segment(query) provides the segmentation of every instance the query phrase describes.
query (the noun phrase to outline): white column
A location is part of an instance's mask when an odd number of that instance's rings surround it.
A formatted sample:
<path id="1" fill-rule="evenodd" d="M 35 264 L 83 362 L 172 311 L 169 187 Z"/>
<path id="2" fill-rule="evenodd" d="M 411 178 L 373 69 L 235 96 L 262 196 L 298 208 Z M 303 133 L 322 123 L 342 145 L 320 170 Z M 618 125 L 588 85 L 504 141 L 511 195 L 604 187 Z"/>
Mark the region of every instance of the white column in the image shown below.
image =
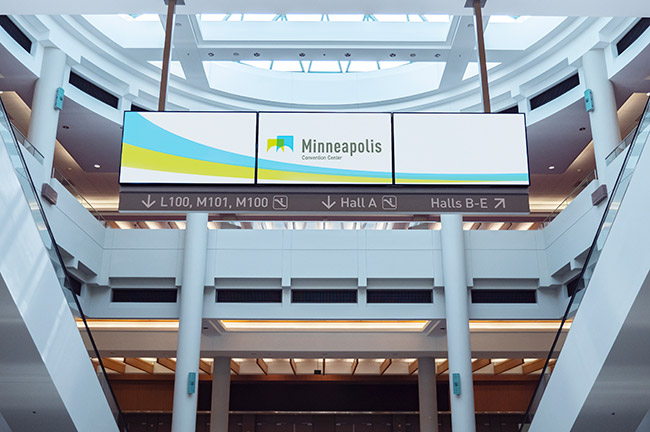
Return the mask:
<path id="1" fill-rule="evenodd" d="M 186 217 L 186 225 L 183 264 L 182 285 L 180 291 L 178 344 L 177 348 L 172 420 L 172 432 L 188 432 L 195 431 L 196 425 L 198 387 L 201 333 L 202 324 L 207 246 L 207 227 L 208 217 L 207 213 L 188 213 Z M 195 373 L 196 381 L 196 388 L 193 394 L 188 393 L 188 377 L 191 372 Z"/>
<path id="2" fill-rule="evenodd" d="M 229 413 L 230 380 L 231 376 L 230 371 L 230 357 L 215 357 L 213 365 L 212 382 L 211 417 L 210 418 L 210 432 L 221 432 L 228 431 Z"/>
<path id="3" fill-rule="evenodd" d="M 591 129 L 593 139 L 596 165 L 600 183 L 607 183 L 611 191 L 615 179 L 606 179 L 606 157 L 621 141 L 620 130 L 618 122 L 616 101 L 613 86 L 608 77 L 604 49 L 593 49 L 584 54 L 582 61 L 586 88 L 592 90 L 594 110 L 589 113 Z"/>
<path id="4" fill-rule="evenodd" d="M 436 377 L 435 363 L 433 358 L 428 357 L 418 358 L 418 381 L 419 403 L 419 410 L 420 432 L 438 432 L 438 419 L 437 400 Z"/>
<path id="5" fill-rule="evenodd" d="M 63 85 L 67 55 L 58 48 L 49 47 L 44 49 L 40 76 L 35 84 L 31 110 L 31 115 L 28 136 L 28 140 L 44 155 L 43 168 L 43 178 L 46 182 L 50 179 L 53 163 L 59 116 L 59 111 L 55 109 L 56 90 Z"/>
<path id="6" fill-rule="evenodd" d="M 450 385 L 452 432 L 476 432 L 470 343 L 468 291 L 466 279 L 466 267 L 464 237 L 462 226 L 462 216 L 458 214 L 441 214 L 442 228 L 441 232 L 446 321 Z M 460 374 L 461 394 L 456 396 L 453 392 L 453 374 Z"/>

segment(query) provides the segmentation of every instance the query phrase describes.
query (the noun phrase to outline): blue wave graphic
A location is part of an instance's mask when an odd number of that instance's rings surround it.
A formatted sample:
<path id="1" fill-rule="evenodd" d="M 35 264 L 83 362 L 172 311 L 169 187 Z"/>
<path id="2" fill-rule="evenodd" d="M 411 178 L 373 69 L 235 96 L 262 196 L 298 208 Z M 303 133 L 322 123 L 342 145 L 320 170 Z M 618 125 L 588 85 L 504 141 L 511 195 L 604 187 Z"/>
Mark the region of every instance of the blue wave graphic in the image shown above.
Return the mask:
<path id="1" fill-rule="evenodd" d="M 171 155 L 204 161 L 254 168 L 255 164 L 255 158 L 203 145 L 170 132 L 154 124 L 145 118 L 140 113 L 126 112 L 125 118 L 123 143 L 154 151 Z"/>
<path id="2" fill-rule="evenodd" d="M 395 175 L 396 181 L 401 179 L 408 180 L 456 181 L 522 181 L 527 182 L 529 179 L 528 174 L 524 173 L 510 173 L 478 174 L 452 174 L 418 173 L 396 173 Z"/>
<path id="3" fill-rule="evenodd" d="M 278 171 L 283 171 L 312 174 L 319 174 L 343 176 L 362 177 L 372 177 L 392 180 L 392 172 L 372 171 L 367 171 L 343 169 L 319 167 L 315 167 L 298 164 L 289 163 L 266 160 L 267 159 L 258 159 L 258 169 L 264 169 Z"/>

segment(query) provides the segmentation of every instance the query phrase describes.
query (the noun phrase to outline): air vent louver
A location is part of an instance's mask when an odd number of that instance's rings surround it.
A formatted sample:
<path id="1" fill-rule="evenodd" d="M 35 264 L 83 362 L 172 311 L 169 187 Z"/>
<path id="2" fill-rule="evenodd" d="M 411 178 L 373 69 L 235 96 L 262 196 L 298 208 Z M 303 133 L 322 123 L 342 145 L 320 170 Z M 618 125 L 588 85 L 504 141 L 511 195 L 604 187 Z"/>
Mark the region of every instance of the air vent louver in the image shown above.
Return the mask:
<path id="1" fill-rule="evenodd" d="M 90 81 L 82 77 L 74 72 L 70 73 L 69 83 L 80 90 L 94 98 L 112 107 L 117 109 L 119 104 L 119 98 L 96 85 Z"/>
<path id="2" fill-rule="evenodd" d="M 282 303 L 282 291 L 278 289 L 216 289 L 216 302 L 221 303 Z"/>
<path id="3" fill-rule="evenodd" d="M 578 74 L 577 73 L 550 88 L 536 96 L 530 99 L 530 105 L 532 111 L 548 103 L 566 93 L 572 89 L 579 86 L 580 83 Z"/>
<path id="4" fill-rule="evenodd" d="M 414 304 L 433 303 L 433 294 L 432 290 L 416 289 L 418 290 L 399 289 L 395 290 L 385 289 L 378 290 L 368 289 L 367 294 L 367 303 L 409 303 Z"/>
<path id="5" fill-rule="evenodd" d="M 31 52 L 32 42 L 30 38 L 6 15 L 0 15 L 0 25 L 8 34 L 12 38 L 27 52 Z"/>

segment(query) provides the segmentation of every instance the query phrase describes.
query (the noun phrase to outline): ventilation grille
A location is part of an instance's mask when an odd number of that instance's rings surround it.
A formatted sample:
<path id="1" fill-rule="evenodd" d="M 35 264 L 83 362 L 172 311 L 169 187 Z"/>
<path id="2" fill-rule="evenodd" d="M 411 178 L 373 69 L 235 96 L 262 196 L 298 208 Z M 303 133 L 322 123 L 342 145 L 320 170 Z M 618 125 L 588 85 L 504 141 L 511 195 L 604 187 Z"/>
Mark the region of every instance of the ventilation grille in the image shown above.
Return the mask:
<path id="1" fill-rule="evenodd" d="M 357 290 L 311 290 L 313 289 L 305 290 L 298 289 L 296 290 L 292 290 L 292 303 L 357 303 Z"/>
<path id="2" fill-rule="evenodd" d="M 132 104 L 131 107 L 131 111 L 138 112 L 149 112 L 152 111 L 148 109 L 137 105 L 136 104 Z"/>
<path id="3" fill-rule="evenodd" d="M 221 303 L 282 303 L 282 290 L 262 289 L 217 289 L 216 294 L 216 302 Z"/>
<path id="4" fill-rule="evenodd" d="M 617 51 L 619 55 L 629 48 L 650 26 L 650 18 L 641 18 L 623 37 L 616 45 Z"/>
<path id="5" fill-rule="evenodd" d="M 433 303 L 433 294 L 432 290 L 425 290 L 421 289 L 413 290 L 405 290 L 401 289 L 397 290 L 377 290 L 369 289 L 367 292 L 367 303 Z"/>
<path id="6" fill-rule="evenodd" d="M 471 291 L 472 303 L 479 304 L 532 304 L 536 303 L 536 290 L 517 290 L 483 289 Z"/>
<path id="7" fill-rule="evenodd" d="M 26 34 L 22 32 L 18 26 L 6 15 L 0 15 L 0 26 L 27 52 L 31 52 L 32 42 Z"/>
<path id="8" fill-rule="evenodd" d="M 530 105 L 532 111 L 544 105 L 566 93 L 580 84 L 578 75 L 577 73 L 552 87 L 536 96 L 530 99 Z"/>
<path id="9" fill-rule="evenodd" d="M 175 303 L 177 300 L 177 289 L 112 289 L 112 301 L 116 303 Z"/>
<path id="10" fill-rule="evenodd" d="M 517 114 L 519 113 L 519 109 L 518 105 L 514 105 L 514 106 L 507 108 L 498 112 L 498 113 L 511 114 Z"/>
<path id="11" fill-rule="evenodd" d="M 80 90 L 94 98 L 114 108 L 118 109 L 119 98 L 101 88 L 95 84 L 84 78 L 74 72 L 70 73 L 69 83 Z"/>

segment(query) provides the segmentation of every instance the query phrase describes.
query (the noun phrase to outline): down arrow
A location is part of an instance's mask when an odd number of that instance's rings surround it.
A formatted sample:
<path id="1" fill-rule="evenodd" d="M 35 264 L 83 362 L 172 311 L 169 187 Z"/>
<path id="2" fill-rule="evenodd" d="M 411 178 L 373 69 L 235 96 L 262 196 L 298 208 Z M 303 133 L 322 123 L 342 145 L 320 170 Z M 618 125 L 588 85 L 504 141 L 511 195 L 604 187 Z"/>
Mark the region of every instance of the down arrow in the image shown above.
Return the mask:
<path id="1" fill-rule="evenodd" d="M 328 210 L 332 208 L 336 203 L 336 200 L 332 202 L 330 197 L 328 194 L 327 199 L 327 204 L 325 201 L 321 201 L 321 202 Z"/>
<path id="2" fill-rule="evenodd" d="M 148 195 L 147 197 L 147 201 L 141 200 L 141 201 L 146 208 L 148 209 L 152 207 L 156 202 L 156 200 L 151 201 L 151 195 Z"/>

